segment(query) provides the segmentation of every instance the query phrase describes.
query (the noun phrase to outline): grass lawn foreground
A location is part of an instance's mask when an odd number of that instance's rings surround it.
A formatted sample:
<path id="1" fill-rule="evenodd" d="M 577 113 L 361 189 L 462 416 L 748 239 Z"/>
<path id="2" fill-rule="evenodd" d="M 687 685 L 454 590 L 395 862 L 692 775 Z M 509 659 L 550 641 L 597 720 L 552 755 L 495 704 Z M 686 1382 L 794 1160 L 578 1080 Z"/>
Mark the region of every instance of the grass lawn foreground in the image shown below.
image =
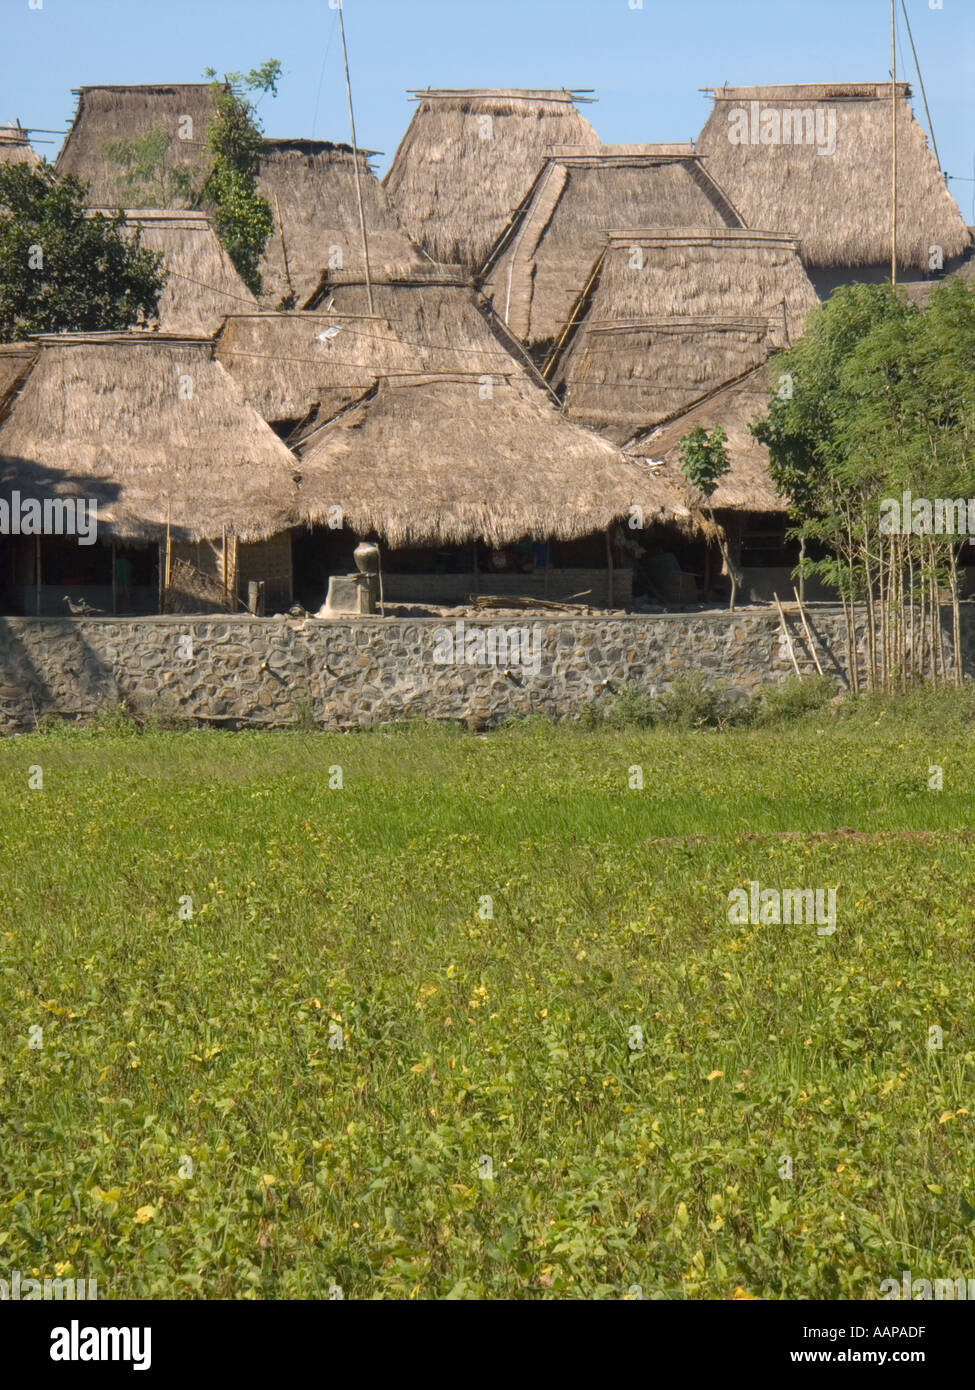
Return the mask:
<path id="1" fill-rule="evenodd" d="M 975 852 L 971 702 L 949 697 L 862 706 L 846 719 L 827 709 L 767 730 L 584 729 L 528 722 L 488 734 L 421 725 L 363 734 L 79 731 L 25 735 L 0 742 L 2 912 L 0 916 L 0 1260 L 11 1268 L 98 1278 L 99 1298 L 648 1298 L 874 1299 L 885 1279 L 975 1276 Z M 729 892 L 750 884 L 837 888 L 836 933 L 810 925 L 730 924 Z M 929 789 L 931 766 L 943 768 L 943 788 Z"/>

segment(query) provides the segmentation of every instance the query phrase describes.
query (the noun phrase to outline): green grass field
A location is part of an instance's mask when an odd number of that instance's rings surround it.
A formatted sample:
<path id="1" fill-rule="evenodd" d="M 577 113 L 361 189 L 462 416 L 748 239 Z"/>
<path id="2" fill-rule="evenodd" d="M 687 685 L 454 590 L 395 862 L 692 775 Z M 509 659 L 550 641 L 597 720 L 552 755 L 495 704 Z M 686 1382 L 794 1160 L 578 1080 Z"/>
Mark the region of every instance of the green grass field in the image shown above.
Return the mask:
<path id="1" fill-rule="evenodd" d="M 486 735 L 422 726 L 359 735 L 79 732 L 23 736 L 0 743 L 2 915 L 0 919 L 0 1270 L 97 1277 L 100 1297 L 304 1298 L 539 1298 L 717 1298 L 878 1298 L 883 1278 L 975 1277 L 975 850 L 969 707 L 947 698 L 756 730 L 681 732 L 519 726 Z M 806 925 L 729 925 L 728 892 L 757 878 L 764 886 L 837 887 L 837 932 Z M 944 789 L 928 790 L 929 765 L 944 767 Z M 629 789 L 632 767 L 643 767 L 644 790 Z"/>

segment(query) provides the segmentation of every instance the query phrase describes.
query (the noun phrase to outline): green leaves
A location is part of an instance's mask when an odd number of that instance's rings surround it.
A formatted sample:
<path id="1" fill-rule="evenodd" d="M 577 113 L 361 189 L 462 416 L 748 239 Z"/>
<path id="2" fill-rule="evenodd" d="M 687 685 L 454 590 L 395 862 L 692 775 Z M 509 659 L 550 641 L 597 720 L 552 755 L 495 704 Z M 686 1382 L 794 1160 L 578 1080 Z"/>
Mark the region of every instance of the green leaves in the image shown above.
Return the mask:
<path id="1" fill-rule="evenodd" d="M 257 180 L 263 148 L 263 138 L 255 107 L 241 95 L 241 91 L 275 92 L 280 73 L 279 60 L 270 60 L 246 74 L 232 73 L 225 75 L 225 85 L 214 83 L 213 91 L 216 114 L 207 131 L 207 145 L 213 157 L 212 168 L 203 190 L 203 202 L 210 212 L 214 227 L 242 280 L 256 296 L 262 289 L 259 265 L 274 224 L 270 203 L 257 192 Z M 205 76 L 214 77 L 214 69 L 207 69 Z"/>
<path id="2" fill-rule="evenodd" d="M 137 235 L 133 240 L 123 233 L 123 213 L 86 215 L 87 186 L 70 177 L 60 178 L 51 166 L 0 165 L 0 341 L 17 341 L 36 333 L 46 332 L 119 330 L 154 317 L 165 280 L 161 255 L 142 248 Z"/>
<path id="3" fill-rule="evenodd" d="M 680 441 L 681 470 L 688 479 L 706 498 L 710 499 L 720 480 L 730 469 L 731 465 L 726 446 L 727 435 L 719 424 L 709 432 L 699 425 Z"/>

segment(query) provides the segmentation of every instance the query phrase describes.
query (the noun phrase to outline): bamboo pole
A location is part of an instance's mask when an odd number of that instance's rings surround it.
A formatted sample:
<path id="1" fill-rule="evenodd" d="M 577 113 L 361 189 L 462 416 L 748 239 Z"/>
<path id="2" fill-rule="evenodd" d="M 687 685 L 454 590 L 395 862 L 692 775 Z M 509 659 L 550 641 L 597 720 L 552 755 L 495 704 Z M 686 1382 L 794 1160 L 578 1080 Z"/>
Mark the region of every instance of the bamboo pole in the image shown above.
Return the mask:
<path id="1" fill-rule="evenodd" d="M 855 608 L 852 598 L 844 592 L 841 595 L 843 605 L 847 642 L 848 678 L 848 687 L 854 695 L 859 692 L 858 665 L 855 637 Z"/>
<path id="2" fill-rule="evenodd" d="M 294 287 L 291 278 L 283 225 L 280 209 L 279 201 L 277 192 L 275 191 L 274 196 L 280 236 L 285 273 L 291 300 L 295 300 Z"/>
<path id="3" fill-rule="evenodd" d="M 961 643 L 957 564 L 954 545 L 949 543 L 950 582 L 952 605 L 952 630 L 954 661 L 954 683 L 957 689 L 962 687 L 962 654 Z"/>
<path id="4" fill-rule="evenodd" d="M 877 683 L 875 614 L 873 586 L 873 577 L 870 566 L 869 547 L 869 539 L 866 518 L 863 519 L 864 540 L 862 554 L 866 584 L 867 629 L 868 673 L 868 690 L 875 691 Z"/>
<path id="5" fill-rule="evenodd" d="M 895 0 L 891 0 L 890 8 L 891 14 L 891 113 L 892 135 L 892 194 L 891 217 L 891 284 L 896 286 L 897 280 L 897 115 L 896 92 L 896 43 Z"/>
<path id="6" fill-rule="evenodd" d="M 782 630 L 785 636 L 786 642 L 796 676 L 801 675 L 797 660 L 796 660 L 792 638 L 791 634 L 786 623 L 784 611 L 778 598 L 777 593 L 773 592 L 773 597 L 777 608 Z"/>
<path id="7" fill-rule="evenodd" d="M 815 644 L 805 614 L 798 590 L 793 585 L 793 590 L 808 647 L 819 675 L 823 676 L 823 670 L 816 651 Z"/>
<path id="8" fill-rule="evenodd" d="M 338 14 L 342 45 L 353 151 L 353 168 L 363 251 L 366 287 L 369 315 L 373 314 L 374 310 L 367 235 L 361 191 L 358 152 L 345 31 L 344 27 L 343 0 L 338 0 Z"/>
<path id="9" fill-rule="evenodd" d="M 224 605 L 225 609 L 229 607 L 228 596 L 228 567 L 227 538 L 226 525 L 222 529 L 222 569 L 223 591 Z"/>
<path id="10" fill-rule="evenodd" d="M 914 553 L 910 537 L 907 538 L 908 583 L 909 627 L 907 638 L 909 645 L 909 659 L 908 663 L 909 677 L 909 685 L 914 686 L 917 682 L 916 619 Z"/>

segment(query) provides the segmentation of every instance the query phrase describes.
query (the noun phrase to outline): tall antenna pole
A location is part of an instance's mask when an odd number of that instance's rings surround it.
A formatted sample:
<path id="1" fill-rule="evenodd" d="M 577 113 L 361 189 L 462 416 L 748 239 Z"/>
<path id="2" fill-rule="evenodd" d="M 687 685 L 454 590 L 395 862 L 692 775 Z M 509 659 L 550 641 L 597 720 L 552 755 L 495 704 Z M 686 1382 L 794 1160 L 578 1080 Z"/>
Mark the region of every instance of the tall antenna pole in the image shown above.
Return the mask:
<path id="1" fill-rule="evenodd" d="M 914 42 L 906 6 L 906 0 L 901 0 L 904 18 L 917 72 L 929 131 L 935 156 L 938 163 L 939 171 L 944 172 L 942 168 L 929 108 L 923 79 Z"/>
<path id="2" fill-rule="evenodd" d="M 350 120 L 353 154 L 354 174 L 363 250 L 368 307 L 370 315 L 374 314 L 374 309 L 370 271 L 367 234 L 361 192 L 358 155 L 346 40 L 343 13 L 343 0 L 337 0 L 338 15 L 341 35 Z"/>
<path id="3" fill-rule="evenodd" d="M 897 115 L 896 92 L 896 47 L 895 0 L 891 0 L 890 8 L 891 14 L 891 110 L 892 136 L 892 195 L 891 218 L 891 283 L 896 286 L 897 280 Z"/>

